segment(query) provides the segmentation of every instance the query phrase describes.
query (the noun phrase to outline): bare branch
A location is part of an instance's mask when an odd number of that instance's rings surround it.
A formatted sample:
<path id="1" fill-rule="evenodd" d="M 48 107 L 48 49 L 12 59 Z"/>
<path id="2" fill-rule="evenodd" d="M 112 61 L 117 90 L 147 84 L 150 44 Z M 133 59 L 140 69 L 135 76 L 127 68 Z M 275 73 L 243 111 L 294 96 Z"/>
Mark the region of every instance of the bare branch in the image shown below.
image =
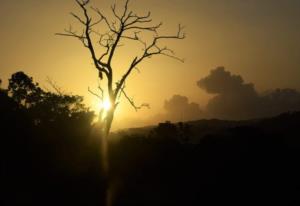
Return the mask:
<path id="1" fill-rule="evenodd" d="M 130 74 L 133 69 L 135 68 L 138 63 L 137 64 L 138 58 L 139 57 L 135 57 L 135 58 L 132 62 L 128 70 L 123 76 L 119 82 L 120 83 L 116 85 L 118 86 L 116 87 L 114 96 L 116 97 L 124 85 L 127 78 Z M 141 59 L 138 61 L 142 61 L 142 59 Z"/>
<path id="2" fill-rule="evenodd" d="M 158 41 L 165 39 L 183 39 L 185 38 L 185 34 L 182 32 L 184 27 L 183 28 L 180 24 L 176 35 L 172 35 L 158 36 L 158 35 L 154 37 L 152 42 L 145 50 L 143 57 L 140 58 L 150 57 L 154 55 L 162 54 L 163 55 L 174 58 L 178 60 L 183 61 L 175 56 L 174 55 L 174 51 L 169 49 L 166 47 L 162 48 L 157 45 Z M 154 49 L 155 51 L 152 52 L 150 51 Z M 171 53 L 165 53 L 166 51 Z"/>
<path id="3" fill-rule="evenodd" d="M 47 82 L 57 93 L 58 94 L 62 96 L 63 94 L 64 96 L 64 93 L 60 87 L 58 86 L 57 85 L 53 80 L 50 79 L 52 78 L 47 77 L 46 82 L 47 80 Z"/>
<path id="4" fill-rule="evenodd" d="M 77 15 L 72 12 L 70 14 L 82 24 L 84 25 L 87 23 L 83 20 Z"/>
<path id="5" fill-rule="evenodd" d="M 155 55 L 161 55 L 169 57 L 175 59 L 179 61 L 184 62 L 184 60 L 179 58 L 174 55 L 174 51 L 171 50 L 166 47 L 162 48 L 157 45 L 158 41 L 165 39 L 184 39 L 186 34 L 182 33 L 183 28 L 180 24 L 176 35 L 156 36 L 153 39 L 152 43 L 148 46 L 142 41 L 137 37 L 137 40 L 143 43 L 144 43 L 145 48 L 144 53 L 140 58 L 136 57 L 132 62 L 127 71 L 123 76 L 119 82 L 115 91 L 115 96 L 117 96 L 120 91 L 125 83 L 126 80 L 134 68 L 146 58 L 149 58 Z"/>
<path id="6" fill-rule="evenodd" d="M 138 34 L 142 32 L 140 31 L 137 31 L 133 32 L 133 34 L 135 36 L 132 36 L 122 35 L 121 38 L 125 38 L 133 40 L 138 40 L 139 39 Z"/>
<path id="7" fill-rule="evenodd" d="M 136 15 L 137 14 L 132 15 L 132 11 L 128 16 L 124 22 L 125 26 L 126 27 L 130 26 L 136 23 L 147 23 L 152 22 L 152 19 L 147 19 L 150 18 L 151 14 L 151 12 L 148 12 L 148 14 L 144 16 L 140 16 Z M 127 22 L 132 18 L 134 19 L 132 20 L 130 21 L 132 22 Z"/>
<path id="8" fill-rule="evenodd" d="M 100 96 L 99 94 L 98 94 L 94 92 L 89 88 L 91 87 L 88 87 L 88 91 L 93 95 L 98 98 L 102 101 L 103 101 L 103 91 Z"/>
<path id="9" fill-rule="evenodd" d="M 122 26 L 118 29 L 119 31 L 118 32 L 115 26 L 116 23 L 114 23 L 111 25 L 108 21 L 108 20 L 101 12 L 98 8 L 93 8 L 92 6 L 92 8 L 97 14 L 101 16 L 101 17 L 106 23 L 106 24 L 110 30 L 111 31 L 116 34 L 116 38 L 113 40 L 111 41 L 114 43 L 111 43 L 111 49 L 107 50 L 110 51 L 109 53 L 104 55 L 104 56 L 108 55 L 108 61 L 106 65 L 104 65 L 108 68 L 108 72 L 111 73 L 112 73 L 111 64 L 112 59 L 114 55 L 115 51 L 118 46 L 120 40 L 123 32 L 124 31 Z M 115 7 L 112 7 L 114 11 L 115 11 Z"/>
<path id="10" fill-rule="evenodd" d="M 104 91 L 101 87 L 100 83 L 99 82 L 98 88 L 100 91 L 102 96 L 104 96 Z"/>
<path id="11" fill-rule="evenodd" d="M 76 1 L 79 5 L 79 6 L 83 7 L 87 5 L 88 4 L 90 0 L 76 0 Z"/>
<path id="12" fill-rule="evenodd" d="M 150 109 L 150 105 L 146 103 L 140 104 L 142 105 L 137 106 L 134 101 L 133 98 L 130 98 L 125 91 L 125 83 L 122 88 L 121 89 L 121 90 L 125 97 L 133 108 L 137 111 L 143 108 L 144 107 L 148 108 L 149 109 Z"/>
<path id="13" fill-rule="evenodd" d="M 108 59 L 108 65 L 111 65 L 112 58 L 114 57 L 115 51 L 118 46 L 119 43 L 122 36 L 124 30 L 121 28 L 119 32 L 118 31 L 117 36 L 113 44 L 112 44 L 110 53 Z"/>
<path id="14" fill-rule="evenodd" d="M 99 20 L 90 25 L 90 27 L 92 27 L 102 22 L 103 20 L 104 19 L 99 19 Z"/>
<path id="15" fill-rule="evenodd" d="M 74 32 L 71 25 L 67 31 L 67 29 L 63 30 L 66 32 L 64 33 L 56 33 L 56 35 L 71 37 L 77 38 L 82 42 L 84 46 L 88 48 L 88 44 L 86 43 L 87 37 L 84 35 L 84 31 L 83 33 L 79 35 L 75 30 Z"/>
<path id="16" fill-rule="evenodd" d="M 113 4 L 111 7 L 111 9 L 115 17 L 121 22 L 122 21 L 121 17 L 117 14 L 116 9 L 116 4 Z"/>
<path id="17" fill-rule="evenodd" d="M 106 16 L 103 15 L 101 11 L 97 8 L 91 7 L 91 9 L 95 11 L 101 18 L 102 19 L 104 20 L 109 29 L 115 33 L 117 33 L 117 32 L 110 24 Z"/>
<path id="18" fill-rule="evenodd" d="M 128 10 L 129 0 L 126 0 L 125 7 L 124 5 L 124 10 L 123 14 L 121 18 L 121 22 L 124 22 L 124 19 L 126 15 Z"/>
<path id="19" fill-rule="evenodd" d="M 126 31 L 131 30 L 146 30 L 156 32 L 158 28 L 159 29 L 162 25 L 162 22 L 154 26 L 150 26 L 146 27 L 148 26 L 142 27 L 144 26 L 137 26 L 131 25 L 133 26 L 127 26 L 123 29 Z"/>
<path id="20" fill-rule="evenodd" d="M 102 62 L 103 58 L 109 54 L 110 47 L 107 43 L 106 48 L 106 52 L 102 54 L 98 60 L 100 62 Z"/>
<path id="21" fill-rule="evenodd" d="M 77 38 L 81 37 L 80 39 L 88 49 L 89 49 L 93 59 L 95 67 L 98 69 L 100 75 L 99 76 L 102 80 L 102 72 L 104 72 L 107 76 L 109 72 L 105 68 L 107 65 L 104 63 L 100 61 L 98 61 L 93 44 L 91 39 L 90 34 L 92 31 L 91 27 L 94 25 L 98 24 L 104 18 L 100 17 L 102 18 L 98 21 L 92 24 L 91 23 L 92 20 L 90 16 L 89 18 L 88 12 L 86 8 L 86 6 L 89 2 L 89 0 L 75 0 L 82 9 L 85 17 L 85 21 L 84 21 L 78 17 L 80 20 L 84 22 L 85 27 L 84 34 L 81 36 L 79 36 L 77 35 Z M 67 31 L 68 34 L 76 35 L 76 33 L 72 32 L 71 31 Z M 76 19 L 76 14 L 75 17 Z"/>
<path id="22" fill-rule="evenodd" d="M 161 55 L 169 57 L 179 61 L 183 63 L 185 62 L 185 59 L 180 58 L 176 56 L 164 53 L 161 53 Z"/>

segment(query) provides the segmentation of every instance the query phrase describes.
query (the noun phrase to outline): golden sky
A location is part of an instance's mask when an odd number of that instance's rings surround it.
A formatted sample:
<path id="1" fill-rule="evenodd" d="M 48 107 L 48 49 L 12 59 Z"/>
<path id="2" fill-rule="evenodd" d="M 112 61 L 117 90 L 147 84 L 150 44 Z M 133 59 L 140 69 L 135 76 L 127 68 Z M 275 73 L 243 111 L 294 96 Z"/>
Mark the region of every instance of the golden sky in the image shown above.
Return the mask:
<path id="1" fill-rule="evenodd" d="M 179 56 L 187 60 L 183 63 L 163 57 L 151 58 L 138 67 L 142 73 L 134 72 L 127 82 L 127 91 L 137 103 L 149 103 L 152 107 L 136 113 L 125 100 L 117 112 L 118 118 L 116 124 L 126 126 L 140 126 L 132 123 L 134 119 L 149 118 L 153 115 L 163 112 L 163 102 L 176 94 L 187 96 L 189 100 L 205 106 L 210 96 L 196 86 L 196 82 L 208 74 L 210 70 L 221 65 L 233 73 L 242 75 L 246 82 L 253 82 L 259 91 L 280 87 L 286 87 L 300 89 L 300 1 L 295 0 L 154 0 L 132 0 L 130 4 L 132 9 L 141 12 L 151 11 L 155 22 L 163 21 L 165 29 L 161 31 L 167 34 L 176 32 L 177 24 L 180 23 L 186 26 L 185 30 L 187 37 L 184 41 L 170 41 L 166 44 L 175 50 Z M 0 70 L 0 79 L 7 80 L 12 73 L 22 70 L 46 87 L 46 78 L 50 76 L 63 90 L 85 96 L 87 105 L 92 107 L 96 104 L 96 99 L 88 93 L 87 87 L 96 88 L 97 84 L 97 73 L 93 67 L 89 52 L 82 46 L 80 42 L 74 39 L 55 36 L 55 33 L 60 32 L 70 24 L 74 22 L 68 12 L 75 11 L 80 12 L 73 0 L 0 0 L 0 22 L 1 26 L 0 39 L 0 53 L 1 57 Z M 115 1 L 105 0 L 91 0 L 92 3 L 105 12 L 109 12 L 109 5 Z M 131 48 L 126 48 L 124 54 L 119 54 L 120 61 L 114 63 L 120 67 L 119 76 L 123 72 L 122 65 L 126 64 L 126 54 L 133 52 Z M 123 1 L 117 1 L 121 5 Z"/>

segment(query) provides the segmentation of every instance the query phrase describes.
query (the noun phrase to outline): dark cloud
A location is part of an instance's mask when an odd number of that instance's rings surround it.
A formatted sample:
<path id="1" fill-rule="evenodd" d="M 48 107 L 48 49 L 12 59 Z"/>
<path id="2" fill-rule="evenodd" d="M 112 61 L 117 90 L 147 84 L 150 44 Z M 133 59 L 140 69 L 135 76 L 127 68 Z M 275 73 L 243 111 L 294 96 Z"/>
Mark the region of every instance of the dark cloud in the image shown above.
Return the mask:
<path id="1" fill-rule="evenodd" d="M 190 103 L 187 97 L 179 95 L 175 95 L 170 99 L 165 101 L 164 106 L 166 113 L 163 117 L 167 120 L 176 121 L 183 121 L 199 119 L 201 118 L 202 113 L 198 104 L 196 103 Z"/>
<path id="2" fill-rule="evenodd" d="M 263 107 L 265 110 L 265 114 L 269 116 L 272 115 L 281 113 L 289 111 L 296 111 L 300 110 L 300 94 L 297 90 L 288 88 L 284 89 L 278 89 L 271 91 L 268 92 L 262 95 L 261 100 L 262 98 Z"/>
<path id="3" fill-rule="evenodd" d="M 234 75 L 227 71 L 226 72 L 224 67 L 217 67 L 216 69 L 212 70 L 208 76 L 202 79 L 197 82 L 198 86 L 203 89 L 207 92 L 211 94 L 226 94 L 235 93 L 237 92 L 242 93 L 246 91 L 247 94 L 253 95 L 257 95 L 255 90 L 253 84 L 246 84 L 241 76 L 237 75 Z"/>
<path id="4" fill-rule="evenodd" d="M 249 83 L 245 83 L 241 76 L 232 74 L 223 67 L 218 67 L 210 72 L 208 76 L 198 81 L 197 84 L 200 88 L 211 94 L 216 94 L 208 103 L 206 110 L 207 115 L 210 117 L 226 119 L 248 119 L 276 115 L 280 113 L 292 110 L 300 110 L 300 93 L 292 89 L 278 89 L 265 94 L 259 94 L 255 89 L 253 84 Z"/>
<path id="5" fill-rule="evenodd" d="M 278 114 L 290 111 L 300 111 L 300 93 L 293 89 L 277 89 L 262 93 L 258 93 L 252 83 L 246 83 L 240 75 L 235 75 L 228 71 L 227 72 L 223 66 L 210 71 L 210 74 L 197 82 L 198 87 L 204 90 L 208 93 L 214 95 L 209 101 L 206 107 L 202 111 L 198 104 L 189 101 L 188 97 L 180 95 L 174 95 L 169 99 L 165 100 L 163 107 L 165 112 L 154 115 L 151 117 L 143 119 L 139 118 L 135 119 L 126 119 L 126 124 L 122 127 L 131 127 L 131 125 L 135 125 L 135 127 L 150 125 L 155 125 L 160 122 L 164 122 L 168 120 L 174 122 L 196 120 L 207 118 L 230 119 L 234 119 L 238 120 L 247 119 L 260 118 L 278 115 Z"/>

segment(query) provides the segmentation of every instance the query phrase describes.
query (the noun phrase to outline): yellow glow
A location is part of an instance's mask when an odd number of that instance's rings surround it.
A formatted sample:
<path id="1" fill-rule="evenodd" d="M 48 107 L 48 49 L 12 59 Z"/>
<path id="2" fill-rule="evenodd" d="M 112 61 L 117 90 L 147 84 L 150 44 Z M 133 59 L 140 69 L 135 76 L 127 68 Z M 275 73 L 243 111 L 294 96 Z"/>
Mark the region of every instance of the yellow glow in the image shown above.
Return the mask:
<path id="1" fill-rule="evenodd" d="M 111 102 L 107 99 L 103 101 L 101 106 L 101 110 L 102 109 L 106 111 L 110 110 L 111 106 Z"/>

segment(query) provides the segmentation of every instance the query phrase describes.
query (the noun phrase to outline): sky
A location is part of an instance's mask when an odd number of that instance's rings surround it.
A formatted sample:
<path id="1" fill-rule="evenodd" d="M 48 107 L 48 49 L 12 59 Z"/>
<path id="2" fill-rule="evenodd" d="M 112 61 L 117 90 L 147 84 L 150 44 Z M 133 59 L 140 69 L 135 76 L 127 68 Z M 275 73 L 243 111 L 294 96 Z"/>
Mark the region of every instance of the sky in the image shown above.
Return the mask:
<path id="1" fill-rule="evenodd" d="M 140 126 L 142 121 L 156 116 L 157 121 L 160 114 L 165 112 L 164 103 L 175 95 L 187 96 L 188 101 L 197 103 L 201 108 L 205 107 L 213 95 L 198 87 L 197 82 L 209 75 L 210 71 L 222 65 L 233 74 L 242 75 L 243 81 L 254 84 L 256 91 L 262 92 L 268 90 L 278 88 L 291 88 L 300 90 L 300 0 L 149 0 L 132 0 L 129 7 L 140 14 L 151 11 L 154 22 L 164 22 L 162 34 L 172 34 L 176 32 L 178 22 L 185 26 L 186 39 L 182 41 L 167 41 L 166 45 L 176 51 L 177 55 L 185 59 L 185 64 L 165 57 L 151 58 L 139 66 L 140 73 L 134 72 L 127 82 L 127 93 L 138 103 L 149 103 L 151 108 L 136 112 L 124 98 L 116 114 L 115 128 Z M 89 52 L 75 39 L 56 36 L 55 33 L 60 32 L 75 22 L 69 14 L 72 11 L 81 14 L 74 0 L 0 0 L 0 22 L 1 26 L 0 37 L 0 78 L 5 81 L 9 78 L 12 73 L 22 70 L 31 76 L 45 88 L 50 87 L 45 80 L 49 77 L 66 92 L 84 96 L 87 105 L 95 109 L 98 104 L 97 99 L 88 92 L 88 87 L 97 89 L 97 73 L 92 63 Z M 128 59 L 128 54 L 134 55 L 136 50 L 129 45 L 121 49 L 115 64 L 119 77 L 124 72 L 123 68 Z M 91 4 L 109 14 L 109 5 L 115 2 L 110 0 L 91 0 Z M 121 7 L 124 1 L 116 0 Z"/>

